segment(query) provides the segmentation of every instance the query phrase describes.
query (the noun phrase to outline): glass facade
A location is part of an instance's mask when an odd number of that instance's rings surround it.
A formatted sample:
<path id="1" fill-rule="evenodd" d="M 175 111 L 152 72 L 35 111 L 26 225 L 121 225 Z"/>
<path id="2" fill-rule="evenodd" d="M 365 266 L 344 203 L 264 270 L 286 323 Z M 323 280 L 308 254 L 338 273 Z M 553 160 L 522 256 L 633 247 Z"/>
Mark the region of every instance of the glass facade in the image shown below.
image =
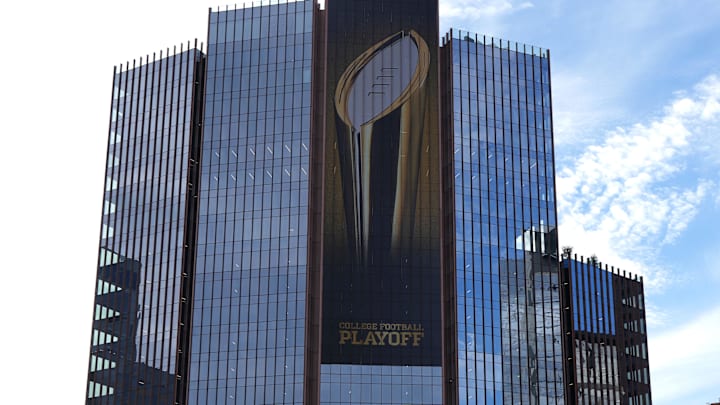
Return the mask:
<path id="1" fill-rule="evenodd" d="M 452 85 L 448 84 L 446 93 L 452 100 L 452 148 L 447 154 L 452 154 L 455 231 L 454 237 L 456 284 L 457 356 L 459 403 L 530 403 L 551 404 L 564 403 L 557 260 L 553 146 L 548 53 L 543 50 L 464 32 L 454 32 L 444 39 L 444 52 Z"/>
<path id="2" fill-rule="evenodd" d="M 352 404 L 443 404 L 441 383 L 442 371 L 440 367 L 396 366 L 369 365 L 321 365 L 321 380 L 320 403 L 333 405 Z"/>
<path id="3" fill-rule="evenodd" d="M 203 55 L 197 50 L 181 50 L 163 58 L 163 53 L 116 69 L 114 77 L 103 210 L 88 385 L 88 404 L 167 403 L 174 396 L 178 367 L 176 359 L 180 330 L 181 275 L 185 256 L 185 226 L 188 201 L 187 183 L 191 148 L 195 138 L 192 122 L 193 93 Z"/>
<path id="4" fill-rule="evenodd" d="M 196 269 L 193 308 L 192 344 L 188 404 L 239 404 L 302 403 L 304 358 L 308 190 L 310 135 L 310 90 L 313 1 L 302 1 L 283 4 L 258 5 L 210 13 L 200 190 Z"/>
<path id="5" fill-rule="evenodd" d="M 572 266 L 571 275 L 574 303 L 576 309 L 573 313 L 574 317 L 574 327 L 576 331 L 615 335 L 616 329 L 614 311 L 614 293 L 611 273 L 603 271 L 595 266 L 587 266 L 578 265 Z"/>
<path id="6" fill-rule="evenodd" d="M 281 403 L 362 404 L 561 404 L 601 398 L 601 403 L 650 403 L 642 284 L 589 266 L 559 266 L 558 258 L 549 52 L 545 50 L 465 32 L 451 32 L 438 44 L 437 0 L 328 0 L 324 10 L 313 0 L 270 0 L 209 13 L 208 52 L 191 50 L 149 58 L 115 71 L 88 384 L 88 403 L 275 404 Z"/>

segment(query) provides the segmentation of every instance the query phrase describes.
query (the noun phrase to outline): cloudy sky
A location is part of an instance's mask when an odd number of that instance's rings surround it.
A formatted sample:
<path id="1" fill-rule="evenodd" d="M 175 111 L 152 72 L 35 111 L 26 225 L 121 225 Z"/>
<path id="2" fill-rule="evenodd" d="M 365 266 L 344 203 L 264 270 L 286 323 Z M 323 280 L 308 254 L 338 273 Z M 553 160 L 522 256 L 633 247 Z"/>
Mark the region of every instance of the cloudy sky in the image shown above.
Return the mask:
<path id="1" fill-rule="evenodd" d="M 716 291 L 720 288 L 720 197 L 720 149 L 716 147 L 720 125 L 720 2 L 713 0 L 597 0 L 580 2 L 571 0 L 441 0 L 441 32 L 453 27 L 551 49 L 551 56 L 561 245 L 572 245 L 579 254 L 597 254 L 601 261 L 644 276 L 647 295 L 653 396 L 656 404 L 705 403 L 720 398 L 720 302 Z M 66 398 L 65 404 L 83 401 L 90 329 L 112 70 L 113 66 L 195 38 L 205 39 L 208 8 L 219 4 L 206 0 L 97 2 L 93 1 L 41 1 L 4 4 L 0 16 L 0 32 L 4 38 L 0 92 L 2 132 L 0 140 L 0 266 L 4 275 L 0 288 L 1 319 L 4 333 L 0 334 L 0 369 L 4 374 L 0 403 L 44 403 L 50 394 Z"/>

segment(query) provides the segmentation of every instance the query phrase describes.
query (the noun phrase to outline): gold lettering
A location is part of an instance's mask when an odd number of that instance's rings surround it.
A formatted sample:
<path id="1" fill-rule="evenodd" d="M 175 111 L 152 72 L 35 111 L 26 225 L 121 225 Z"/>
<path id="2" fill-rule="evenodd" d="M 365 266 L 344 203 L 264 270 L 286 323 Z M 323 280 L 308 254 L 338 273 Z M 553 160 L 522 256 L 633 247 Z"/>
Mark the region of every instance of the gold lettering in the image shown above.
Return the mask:
<path id="1" fill-rule="evenodd" d="M 413 346 L 417 347 L 418 346 L 420 345 L 420 341 L 423 336 L 424 338 L 424 333 L 422 332 L 414 332 L 412 333 L 413 337 Z"/>
<path id="2" fill-rule="evenodd" d="M 414 348 L 420 346 L 425 334 L 421 324 L 399 323 L 346 322 L 338 322 L 339 334 L 339 345 L 345 345 L 346 344 L 368 346 L 407 346 L 411 344 Z"/>
<path id="3" fill-rule="evenodd" d="M 351 339 L 351 335 L 350 331 L 344 330 L 340 330 L 340 339 L 339 344 L 344 344 L 349 340 Z"/>

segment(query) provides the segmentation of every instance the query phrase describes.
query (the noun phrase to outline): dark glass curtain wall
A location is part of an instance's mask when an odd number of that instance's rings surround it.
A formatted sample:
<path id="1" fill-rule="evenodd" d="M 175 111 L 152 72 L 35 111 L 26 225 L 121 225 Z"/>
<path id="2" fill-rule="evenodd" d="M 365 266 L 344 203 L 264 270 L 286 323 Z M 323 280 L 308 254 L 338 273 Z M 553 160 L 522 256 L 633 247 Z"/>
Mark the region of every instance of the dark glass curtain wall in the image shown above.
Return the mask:
<path id="1" fill-rule="evenodd" d="M 120 404 L 135 403 L 158 404 L 170 403 L 179 383 L 177 357 L 179 337 L 181 330 L 180 314 L 183 265 L 187 248 L 186 219 L 188 200 L 188 170 L 192 145 L 197 134 L 192 125 L 192 111 L 194 88 L 201 79 L 197 68 L 204 57 L 198 50 L 170 50 L 115 69 L 97 278 L 97 285 L 89 370 L 87 404 Z"/>
<path id="2" fill-rule="evenodd" d="M 310 143 L 310 95 L 313 1 L 251 6 L 210 13 L 204 130 L 200 194 L 189 397 L 189 404 L 226 404 L 303 403 L 308 191 Z"/>

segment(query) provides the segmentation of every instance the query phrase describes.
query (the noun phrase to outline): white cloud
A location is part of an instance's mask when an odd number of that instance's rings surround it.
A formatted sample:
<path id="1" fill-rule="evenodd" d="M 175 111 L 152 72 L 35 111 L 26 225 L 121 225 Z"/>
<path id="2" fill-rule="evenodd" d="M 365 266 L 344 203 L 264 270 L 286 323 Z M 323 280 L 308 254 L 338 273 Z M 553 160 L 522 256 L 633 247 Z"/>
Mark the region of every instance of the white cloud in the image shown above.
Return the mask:
<path id="1" fill-rule="evenodd" d="M 653 401 L 658 404 L 690 403 L 690 396 L 699 392 L 712 392 L 720 380 L 720 347 L 717 343 L 717 338 L 720 334 L 720 307 L 716 307 L 681 325 L 664 333 L 649 335 L 649 351 L 653 396 Z"/>
<path id="2" fill-rule="evenodd" d="M 711 76 L 697 86 L 698 91 L 701 92 L 704 103 L 702 109 L 701 118 L 704 120 L 711 120 L 716 118 L 720 113 L 720 103 L 717 96 L 720 94 L 720 79 L 716 76 Z"/>
<path id="3" fill-rule="evenodd" d="M 597 78 L 565 69 L 560 65 L 553 73 L 552 77 L 553 97 L 553 126 L 556 144 L 565 146 L 571 142 L 580 142 L 591 137 L 587 136 L 608 117 L 615 116 L 620 116 L 622 112 L 616 109 L 616 105 L 607 101 L 609 91 L 607 85 L 603 87 L 605 91 L 594 91 L 597 86 Z"/>
<path id="4" fill-rule="evenodd" d="M 670 316 L 666 311 L 662 309 L 656 304 L 652 301 L 646 301 L 646 321 L 649 328 L 659 328 L 667 326 L 670 320 Z"/>
<path id="5" fill-rule="evenodd" d="M 515 2 L 507 0 L 460 0 L 450 1 L 446 0 L 439 3 L 439 13 L 442 18 L 455 18 L 453 17 L 475 19 L 487 17 L 494 17 L 533 7 L 532 2 Z"/>
<path id="6" fill-rule="evenodd" d="M 698 211 L 698 207 L 708 193 L 715 185 L 709 180 L 701 180 L 695 190 L 685 190 L 681 192 L 674 191 L 669 194 L 669 204 L 671 208 L 668 218 L 665 237 L 662 244 L 672 243 L 685 229 L 690 221 L 694 218 Z"/>
<path id="7" fill-rule="evenodd" d="M 720 119 L 720 111 L 716 111 L 720 92 L 720 80 L 715 76 L 709 76 L 694 88 L 691 94 L 679 94 L 665 109 L 662 115 L 648 122 L 617 128 L 608 132 L 601 143 L 591 146 L 573 161 L 559 168 L 557 178 L 558 188 L 561 244 L 573 246 L 578 253 L 595 254 L 603 261 L 637 273 L 648 275 L 648 285 L 653 288 L 663 287 L 672 280 L 672 274 L 658 266 L 655 260 L 660 248 L 674 242 L 696 215 L 700 204 L 717 186 L 713 181 L 696 176 L 689 181 L 678 181 L 679 176 L 694 176 L 686 169 L 697 158 L 694 139 L 705 135 Z"/>

